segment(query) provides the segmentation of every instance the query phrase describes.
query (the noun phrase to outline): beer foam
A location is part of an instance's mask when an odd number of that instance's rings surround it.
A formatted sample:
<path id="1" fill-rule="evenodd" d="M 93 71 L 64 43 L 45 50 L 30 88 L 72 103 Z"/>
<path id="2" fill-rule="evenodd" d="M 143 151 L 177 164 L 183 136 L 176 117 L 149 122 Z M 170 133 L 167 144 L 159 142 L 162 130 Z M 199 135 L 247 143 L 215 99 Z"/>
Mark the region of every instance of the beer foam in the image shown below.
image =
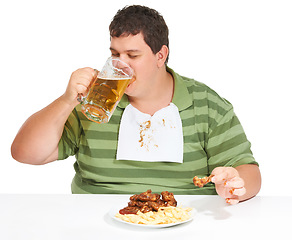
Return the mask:
<path id="1" fill-rule="evenodd" d="M 131 80 L 131 78 L 127 77 L 113 77 L 115 78 L 111 77 L 98 77 L 98 79 L 107 80 Z"/>

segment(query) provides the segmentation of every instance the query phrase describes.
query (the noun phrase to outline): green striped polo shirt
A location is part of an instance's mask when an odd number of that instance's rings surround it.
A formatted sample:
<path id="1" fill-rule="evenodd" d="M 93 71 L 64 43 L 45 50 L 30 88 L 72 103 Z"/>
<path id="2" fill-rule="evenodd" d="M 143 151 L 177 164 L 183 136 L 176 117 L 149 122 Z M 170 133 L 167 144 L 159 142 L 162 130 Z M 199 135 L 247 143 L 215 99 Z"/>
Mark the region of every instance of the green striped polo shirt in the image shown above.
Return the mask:
<path id="1" fill-rule="evenodd" d="M 257 164 L 250 149 L 250 144 L 237 117 L 234 113 L 232 105 L 203 83 L 179 75 L 171 69 L 167 68 L 174 78 L 175 88 L 172 102 L 178 107 L 182 122 L 184 143 L 183 148 L 183 163 L 157 162 L 146 162 L 127 160 L 116 160 L 118 136 L 121 117 L 125 108 L 129 103 L 126 95 L 123 96 L 109 122 L 105 124 L 99 124 L 88 120 L 81 112 L 80 105 L 75 108 L 69 116 L 59 143 L 59 159 L 64 159 L 75 154 L 76 160 L 74 166 L 76 173 L 72 183 L 72 193 L 125 194 L 131 194 L 140 193 L 150 189 L 154 192 L 170 191 L 176 194 L 216 194 L 214 183 L 208 183 L 204 188 L 199 188 L 194 185 L 192 180 L 194 176 L 204 177 L 210 174 L 215 167 L 222 166 L 230 166 L 234 167 L 244 164 Z"/>

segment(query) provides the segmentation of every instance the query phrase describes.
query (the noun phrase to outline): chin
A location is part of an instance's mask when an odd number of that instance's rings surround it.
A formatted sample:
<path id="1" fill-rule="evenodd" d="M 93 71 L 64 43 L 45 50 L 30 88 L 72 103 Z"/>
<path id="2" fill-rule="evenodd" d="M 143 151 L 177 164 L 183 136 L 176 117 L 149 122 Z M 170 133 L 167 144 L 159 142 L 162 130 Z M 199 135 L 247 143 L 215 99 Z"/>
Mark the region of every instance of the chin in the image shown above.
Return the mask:
<path id="1" fill-rule="evenodd" d="M 133 96 L 133 95 L 132 91 L 129 91 L 127 90 L 123 93 L 130 97 Z"/>
<path id="2" fill-rule="evenodd" d="M 124 93 L 129 96 L 133 95 L 134 91 L 134 85 L 136 84 L 132 83 L 126 88 L 126 89 Z"/>

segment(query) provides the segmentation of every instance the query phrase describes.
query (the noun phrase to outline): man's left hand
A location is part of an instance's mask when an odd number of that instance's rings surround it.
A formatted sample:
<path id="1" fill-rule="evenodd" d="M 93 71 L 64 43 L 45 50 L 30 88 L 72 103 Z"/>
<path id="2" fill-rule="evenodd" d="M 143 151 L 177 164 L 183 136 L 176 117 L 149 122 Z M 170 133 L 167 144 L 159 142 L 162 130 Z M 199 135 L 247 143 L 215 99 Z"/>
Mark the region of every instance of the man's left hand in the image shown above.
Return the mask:
<path id="1" fill-rule="evenodd" d="M 215 184 L 216 190 L 219 196 L 225 198 L 226 202 L 232 205 L 238 203 L 239 201 L 239 196 L 243 196 L 246 192 L 246 190 L 244 186 L 244 181 L 243 179 L 239 177 L 239 173 L 238 172 L 235 168 L 231 167 L 217 167 L 212 171 L 212 175 L 214 175 L 211 180 Z"/>

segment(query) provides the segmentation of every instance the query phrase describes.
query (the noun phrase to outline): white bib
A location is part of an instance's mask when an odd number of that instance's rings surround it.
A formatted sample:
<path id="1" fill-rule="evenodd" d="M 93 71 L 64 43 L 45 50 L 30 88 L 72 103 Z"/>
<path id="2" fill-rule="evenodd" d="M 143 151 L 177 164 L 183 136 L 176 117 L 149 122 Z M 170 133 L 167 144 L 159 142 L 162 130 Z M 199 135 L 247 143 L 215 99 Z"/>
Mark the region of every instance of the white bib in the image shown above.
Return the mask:
<path id="1" fill-rule="evenodd" d="M 117 153 L 117 160 L 128 160 L 154 162 L 172 162 L 183 163 L 183 139 L 182 124 L 178 109 L 172 102 L 170 105 L 157 111 L 153 116 L 141 112 L 130 104 L 126 107 L 121 119 L 118 142 Z"/>

